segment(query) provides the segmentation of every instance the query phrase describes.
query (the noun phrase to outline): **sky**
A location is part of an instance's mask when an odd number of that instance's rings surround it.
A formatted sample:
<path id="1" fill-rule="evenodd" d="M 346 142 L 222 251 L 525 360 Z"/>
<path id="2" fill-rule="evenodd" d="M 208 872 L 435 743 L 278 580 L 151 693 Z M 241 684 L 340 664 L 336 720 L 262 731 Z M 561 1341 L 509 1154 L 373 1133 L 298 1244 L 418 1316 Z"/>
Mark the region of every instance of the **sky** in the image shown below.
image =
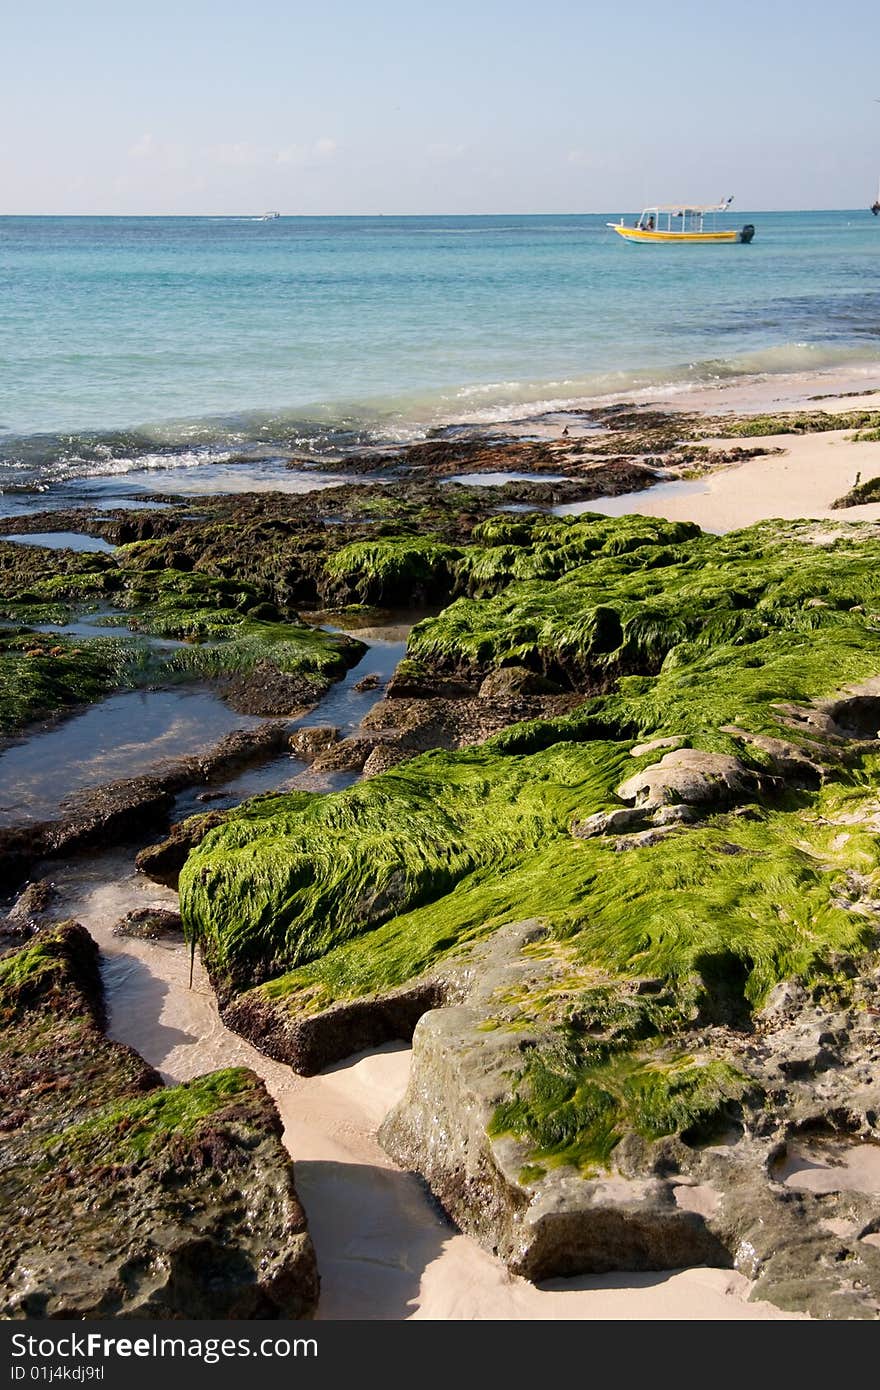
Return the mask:
<path id="1" fill-rule="evenodd" d="M 271 209 L 293 214 L 429 214 L 630 212 L 650 202 L 711 201 L 733 193 L 739 210 L 860 207 L 875 196 L 880 168 L 880 7 L 875 0 L 663 0 L 433 0 L 148 0 L 37 0 L 3 17 L 0 101 L 0 214 L 249 214 Z"/>

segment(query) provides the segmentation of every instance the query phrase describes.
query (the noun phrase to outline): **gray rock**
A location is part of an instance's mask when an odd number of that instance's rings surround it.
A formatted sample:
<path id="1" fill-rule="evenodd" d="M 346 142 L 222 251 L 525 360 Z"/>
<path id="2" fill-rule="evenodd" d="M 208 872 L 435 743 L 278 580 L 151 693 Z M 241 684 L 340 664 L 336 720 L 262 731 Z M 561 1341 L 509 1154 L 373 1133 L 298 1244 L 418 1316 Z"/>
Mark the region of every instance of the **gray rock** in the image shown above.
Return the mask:
<path id="1" fill-rule="evenodd" d="M 647 811 L 651 811 L 670 804 L 682 803 L 700 807 L 722 808 L 739 802 L 756 799 L 772 787 L 771 781 L 752 771 L 736 758 L 689 748 L 681 748 L 668 753 L 657 763 L 649 765 L 622 783 L 616 790 L 621 799 Z"/>
<path id="2" fill-rule="evenodd" d="M 597 812 L 582 821 L 576 821 L 571 824 L 570 832 L 575 838 L 586 839 L 609 834 L 615 834 L 643 827 L 647 819 L 646 813 L 637 808 L 622 808 L 609 812 Z"/>
<path id="3" fill-rule="evenodd" d="M 161 940 L 165 939 L 180 940 L 183 936 L 183 927 L 179 912 L 167 908 L 162 904 L 132 910 L 112 928 L 112 934 L 117 937 L 153 940 Z"/>
<path id="4" fill-rule="evenodd" d="M 421 1173 L 457 1224 L 504 1260 L 512 1270 L 533 1279 L 615 1269 L 662 1269 L 696 1263 L 734 1267 L 757 1282 L 755 1294 L 784 1308 L 834 1318 L 875 1318 L 880 1294 L 880 1249 L 860 1233 L 880 1231 L 880 1207 L 873 1179 L 847 1158 L 873 1140 L 880 1173 L 880 1054 L 874 1013 L 880 993 L 880 974 L 854 983 L 851 1003 L 831 1016 L 799 990 L 777 991 L 751 1032 L 715 1025 L 690 1032 L 687 1052 L 723 1059 L 755 1082 L 754 1100 L 745 1099 L 741 1119 L 728 1135 L 710 1143 L 672 1134 L 653 1142 L 630 1132 L 616 1148 L 607 1172 L 585 1177 L 573 1168 L 539 1163 L 528 1141 L 490 1131 L 498 1104 L 511 1098 L 511 1078 L 521 1073 L 525 1054 L 556 1045 L 533 1010 L 518 1014 L 515 1000 L 564 987 L 565 957 L 523 949 L 542 939 L 538 923 L 505 926 L 446 972 L 446 1005 L 425 1013 L 415 1028 L 408 1092 L 380 1126 L 380 1141 L 396 1161 Z M 802 1170 L 823 1172 L 821 1191 L 797 1183 Z M 634 992 L 653 994 L 664 981 L 640 981 Z"/>
<path id="5" fill-rule="evenodd" d="M 668 736 L 654 739 L 634 746 L 630 751 L 632 757 L 637 758 L 661 749 L 676 749 L 682 746 L 686 741 L 683 736 Z"/>
<path id="6" fill-rule="evenodd" d="M 787 740 L 751 733 L 733 725 L 723 726 L 722 730 L 743 743 L 751 746 L 768 755 L 775 773 L 791 784 L 810 787 L 819 787 L 824 777 L 824 770 L 819 762 L 808 756 L 804 748 Z"/>
<path id="7" fill-rule="evenodd" d="M 97 947 L 83 927 L 69 921 L 42 934 L 40 968 L 30 970 L 25 954 L 19 976 L 9 975 L 0 984 L 4 1086 L 0 1096 L 4 1219 L 0 1227 L 0 1318 L 12 1320 L 115 1318 L 173 1319 L 190 1318 L 274 1319 L 311 1317 L 319 1295 L 315 1256 L 294 1185 L 292 1164 L 281 1142 L 282 1122 L 260 1078 L 243 1068 L 205 1077 L 166 1091 L 158 1074 L 131 1049 L 107 1038 L 102 1028 L 103 1002 Z M 170 1125 L 160 1103 L 166 1096 L 190 1122 Z"/>
<path id="8" fill-rule="evenodd" d="M 311 726 L 298 729 L 291 735 L 289 742 L 292 753 L 303 761 L 310 763 L 314 761 L 318 754 L 339 740 L 340 734 L 338 728 L 331 726 Z"/>
<path id="9" fill-rule="evenodd" d="M 312 765 L 315 771 L 354 771 L 358 772 L 362 769 L 374 746 L 374 740 L 352 737 L 329 744 L 315 756 Z"/>

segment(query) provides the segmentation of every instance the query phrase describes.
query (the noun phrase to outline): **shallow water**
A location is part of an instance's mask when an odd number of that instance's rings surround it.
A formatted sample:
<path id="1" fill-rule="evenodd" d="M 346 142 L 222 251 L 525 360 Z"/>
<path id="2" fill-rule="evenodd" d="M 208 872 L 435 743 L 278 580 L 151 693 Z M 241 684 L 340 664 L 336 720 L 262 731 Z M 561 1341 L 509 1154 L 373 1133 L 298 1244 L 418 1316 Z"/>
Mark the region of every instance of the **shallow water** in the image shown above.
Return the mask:
<path id="1" fill-rule="evenodd" d="M 191 644 L 179 639 L 160 637 L 142 633 L 117 622 L 102 622 L 100 616 L 96 614 L 89 616 L 82 616 L 64 624 L 48 623 L 30 625 L 33 631 L 41 634 L 60 637 L 72 636 L 93 638 L 100 637 L 107 638 L 118 637 L 135 640 L 151 649 L 157 650 L 171 650 L 183 648 Z"/>
<path id="2" fill-rule="evenodd" d="M 501 471 L 497 472 L 479 472 L 456 475 L 442 480 L 445 484 L 454 483 L 470 486 L 501 486 L 506 483 L 513 482 L 556 483 L 565 481 L 565 476 L 532 472 Z"/>
<path id="3" fill-rule="evenodd" d="M 7 291 L 0 331 L 4 397 L 0 434 L 0 488 L 37 481 L 53 487 L 75 477 L 138 475 L 159 492 L 171 475 L 218 467 L 211 486 L 236 488 L 234 458 L 247 454 L 281 477 L 285 457 L 337 458 L 355 449 L 420 437 L 440 422 L 489 423 L 547 413 L 625 392 L 688 389 L 739 378 L 878 362 L 877 224 L 866 211 L 761 213 L 738 209 L 731 223 L 755 222 L 757 235 L 751 247 L 633 248 L 604 226 L 610 212 L 591 216 L 287 218 L 267 224 L 218 218 L 3 218 L 0 269 Z M 663 324 L 663 332 L 633 332 L 645 324 Z"/>
<path id="4" fill-rule="evenodd" d="M 245 464 L 206 461 L 175 465 L 173 461 L 163 464 L 161 473 L 135 470 L 125 475 L 126 488 L 144 491 L 154 491 L 186 497 L 210 496 L 217 493 L 234 494 L 277 492 L 297 495 L 333 487 L 352 480 L 347 475 L 288 469 L 283 459 Z"/>
<path id="5" fill-rule="evenodd" d="M 14 543 L 51 549 L 67 549 L 78 552 L 113 553 L 117 547 L 103 539 L 82 533 L 67 531 L 17 534 L 4 535 L 2 539 Z"/>
<path id="6" fill-rule="evenodd" d="M 383 697 L 385 687 L 405 653 L 408 636 L 412 623 L 392 623 L 348 630 L 327 625 L 327 631 L 347 631 L 370 645 L 363 658 L 339 681 L 334 684 L 314 710 L 290 723 L 295 728 L 329 725 L 338 729 L 343 738 L 353 732 L 376 702 Z M 360 774 L 353 771 L 316 772 L 307 764 L 287 753 L 244 768 L 240 773 L 209 788 L 195 786 L 180 793 L 175 803 L 174 818 L 179 819 L 209 807 L 224 809 L 255 795 L 300 790 L 323 792 L 339 790 L 356 782 Z M 353 686 L 372 673 L 379 677 L 380 688 L 358 692 Z"/>
<path id="7" fill-rule="evenodd" d="M 0 753 L 0 826 L 57 816 L 66 798 L 87 789 L 152 770 L 160 762 L 206 751 L 228 732 L 260 724 L 259 718 L 237 714 L 210 691 L 194 689 L 131 692 L 115 695 L 43 733 L 38 733 Z"/>

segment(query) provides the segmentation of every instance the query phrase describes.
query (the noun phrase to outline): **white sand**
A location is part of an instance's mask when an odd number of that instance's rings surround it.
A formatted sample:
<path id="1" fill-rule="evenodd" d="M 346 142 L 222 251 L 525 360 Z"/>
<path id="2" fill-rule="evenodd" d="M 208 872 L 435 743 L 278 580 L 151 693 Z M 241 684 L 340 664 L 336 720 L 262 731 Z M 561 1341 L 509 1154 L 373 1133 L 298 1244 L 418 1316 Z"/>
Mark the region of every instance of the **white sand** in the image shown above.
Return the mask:
<path id="1" fill-rule="evenodd" d="M 749 446 L 784 449 L 783 455 L 765 456 L 726 468 L 699 481 L 699 491 L 683 491 L 677 496 L 667 487 L 660 498 L 652 498 L 653 489 L 637 494 L 626 507 L 640 516 L 663 516 L 672 521 L 692 521 L 709 531 L 731 531 L 773 517 L 793 518 L 804 517 L 837 521 L 880 521 L 880 501 L 833 512 L 831 505 L 854 485 L 856 474 L 862 473 L 862 483 L 880 474 L 880 442 L 853 442 L 847 431 L 831 430 L 825 434 L 775 435 L 744 441 Z M 731 448 L 728 441 L 710 441 L 710 449 Z"/>
<path id="2" fill-rule="evenodd" d="M 692 521 L 709 531 L 725 532 L 773 518 L 791 519 L 806 518 L 843 522 L 880 521 L 880 502 L 834 511 L 830 504 L 850 490 L 859 471 L 862 483 L 880 474 L 880 442 L 854 442 L 845 430 L 803 435 L 784 435 L 744 440 L 742 445 L 784 449 L 783 455 L 760 456 L 690 482 L 666 484 L 622 497 L 560 507 L 558 512 L 607 511 L 615 515 L 629 513 Z M 707 441 L 713 450 L 730 449 L 731 440 Z"/>
<path id="3" fill-rule="evenodd" d="M 784 449 L 784 455 L 759 457 L 720 471 L 674 496 L 670 487 L 657 499 L 653 489 L 633 497 L 629 510 L 637 514 L 662 516 L 671 520 L 691 520 L 710 531 L 728 531 L 769 519 L 833 519 L 839 521 L 880 521 L 880 503 L 834 511 L 830 505 L 849 490 L 860 472 L 862 483 L 880 474 L 880 442 L 855 442 L 848 431 L 708 441 L 713 450 L 730 449 L 733 445 Z M 808 410 L 837 414 L 858 410 L 880 410 L 880 369 L 868 367 L 747 380 L 663 397 L 656 404 L 709 414 L 748 414 Z"/>
<path id="4" fill-rule="evenodd" d="M 220 1066 L 249 1065 L 264 1078 L 285 1122 L 285 1141 L 295 1161 L 297 1187 L 308 1215 L 322 1279 L 320 1319 L 600 1319 L 779 1319 L 787 1316 L 767 1303 L 746 1303 L 750 1285 L 735 1272 L 711 1269 L 642 1274 L 629 1273 L 553 1281 L 541 1290 L 516 1276 L 442 1218 L 417 1177 L 399 1170 L 376 1143 L 377 1125 L 406 1088 L 410 1048 L 391 1043 L 306 1080 L 262 1055 L 222 1024 L 213 992 L 197 964 L 194 990 L 187 988 L 189 955 L 182 945 L 118 939 L 110 935 L 113 924 L 130 909 L 154 902 L 174 906 L 177 896 L 137 876 L 122 852 L 98 858 L 45 866 L 63 893 L 62 911 L 81 920 L 99 943 L 104 954 L 112 1036 L 135 1047 L 171 1081 L 185 1080 Z"/>

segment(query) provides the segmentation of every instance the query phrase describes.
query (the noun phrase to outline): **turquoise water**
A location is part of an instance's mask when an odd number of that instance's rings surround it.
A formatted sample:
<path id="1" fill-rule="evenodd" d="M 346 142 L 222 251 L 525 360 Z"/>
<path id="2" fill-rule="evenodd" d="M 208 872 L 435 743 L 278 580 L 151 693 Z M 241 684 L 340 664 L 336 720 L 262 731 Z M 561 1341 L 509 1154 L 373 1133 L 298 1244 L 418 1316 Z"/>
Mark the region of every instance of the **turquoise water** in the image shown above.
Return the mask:
<path id="1" fill-rule="evenodd" d="M 729 224 L 756 223 L 752 246 L 633 247 L 605 227 L 606 216 L 451 218 L 285 218 L 267 223 L 245 218 L 0 218 L 0 491 L 57 486 L 74 479 L 142 477 L 161 491 L 163 470 L 260 459 L 271 472 L 273 459 L 301 451 L 319 458 L 376 440 L 411 438 L 446 420 L 493 420 L 632 388 L 880 359 L 880 227 L 867 211 L 775 214 L 738 212 Z"/>

